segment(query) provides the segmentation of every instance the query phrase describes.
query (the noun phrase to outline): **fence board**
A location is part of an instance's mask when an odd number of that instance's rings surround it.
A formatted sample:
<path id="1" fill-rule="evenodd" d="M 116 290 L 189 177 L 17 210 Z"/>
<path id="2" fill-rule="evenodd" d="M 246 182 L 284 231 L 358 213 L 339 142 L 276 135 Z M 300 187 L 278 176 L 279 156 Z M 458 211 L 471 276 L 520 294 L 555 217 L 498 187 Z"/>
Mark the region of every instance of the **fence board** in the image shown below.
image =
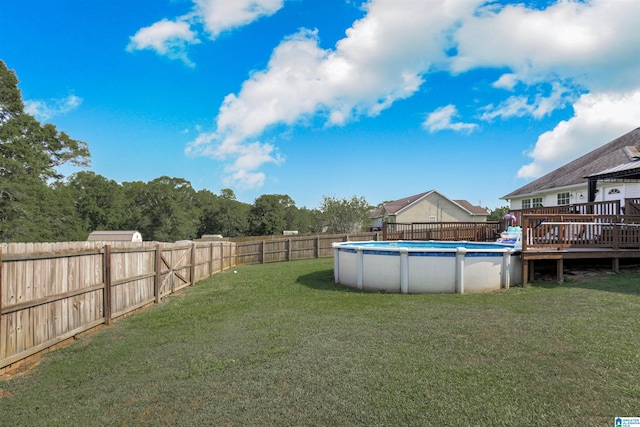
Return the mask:
<path id="1" fill-rule="evenodd" d="M 131 243 L 111 242 L 107 245 L 102 242 L 71 242 L 73 243 L 0 244 L 0 369 L 102 323 L 109 324 L 113 318 L 124 315 L 155 301 L 159 302 L 162 297 L 235 264 L 235 244 L 228 242 L 214 242 L 202 244 L 160 244 L 156 242 Z"/>
<path id="2" fill-rule="evenodd" d="M 245 243 L 225 242 L 197 242 L 190 245 L 152 242 L 134 243 L 110 242 L 90 242 L 19 244 L 0 244 L 0 369 L 96 326 L 131 312 L 195 282 L 237 265 L 241 259 L 246 263 L 269 262 L 313 258 L 333 255 L 332 243 L 350 240 L 378 240 L 378 232 L 354 235 L 304 236 Z"/>
<path id="3" fill-rule="evenodd" d="M 374 232 L 367 233 L 305 236 L 291 237 L 273 237 L 262 240 L 248 240 L 244 239 L 235 242 L 233 248 L 238 265 L 256 264 L 296 260 L 327 257 L 333 257 L 333 249 L 332 244 L 335 242 L 356 241 L 379 240 L 379 233 Z"/>

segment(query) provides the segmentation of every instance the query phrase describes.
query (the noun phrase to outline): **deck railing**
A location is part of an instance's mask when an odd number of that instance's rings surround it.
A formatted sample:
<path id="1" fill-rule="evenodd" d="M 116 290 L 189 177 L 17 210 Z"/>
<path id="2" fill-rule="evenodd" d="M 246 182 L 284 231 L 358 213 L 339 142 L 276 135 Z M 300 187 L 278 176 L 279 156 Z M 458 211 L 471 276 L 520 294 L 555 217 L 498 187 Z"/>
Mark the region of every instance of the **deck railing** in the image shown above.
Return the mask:
<path id="1" fill-rule="evenodd" d="M 618 199 L 613 201 L 584 203 L 564 205 L 560 206 L 540 207 L 510 211 L 517 217 L 517 223 L 522 224 L 523 215 L 610 215 L 620 215 L 624 214 L 621 209 L 621 203 Z M 631 205 L 634 199 L 625 199 L 625 205 Z M 630 211 L 626 214 L 632 214 Z"/>
<path id="2" fill-rule="evenodd" d="M 499 222 L 418 222 L 414 223 L 383 223 L 383 240 L 430 240 L 453 241 L 478 241 L 480 242 L 493 241 L 498 237 Z"/>
<path id="3" fill-rule="evenodd" d="M 523 251 L 539 249 L 556 249 L 561 250 L 569 248 L 623 249 L 635 249 L 640 248 L 640 216 L 624 215 L 599 215 L 577 214 L 557 215 L 531 214 L 522 216 L 523 238 Z"/>

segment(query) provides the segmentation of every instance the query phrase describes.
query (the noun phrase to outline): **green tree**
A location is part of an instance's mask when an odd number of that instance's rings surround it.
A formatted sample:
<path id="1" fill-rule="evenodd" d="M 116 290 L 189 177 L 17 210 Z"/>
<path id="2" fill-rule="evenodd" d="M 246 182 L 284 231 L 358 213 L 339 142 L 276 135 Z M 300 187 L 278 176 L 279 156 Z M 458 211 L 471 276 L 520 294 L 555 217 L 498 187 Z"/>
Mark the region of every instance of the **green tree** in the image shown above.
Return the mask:
<path id="1" fill-rule="evenodd" d="M 288 227 L 292 230 L 297 230 L 301 233 L 318 233 L 322 232 L 321 212 L 316 209 L 309 209 L 305 207 L 296 209 L 293 224 Z"/>
<path id="2" fill-rule="evenodd" d="M 181 178 L 174 178 L 163 176 L 146 184 L 136 183 L 129 185 L 126 191 L 128 197 L 132 199 L 138 208 L 131 217 L 133 222 L 131 228 L 139 230 L 145 240 L 153 240 L 167 242 L 179 240 L 192 239 L 196 237 L 200 216 L 200 210 L 196 202 L 196 193 L 189 182 Z"/>
<path id="3" fill-rule="evenodd" d="M 328 233 L 351 233 L 361 231 L 368 225 L 370 221 L 369 217 L 372 207 L 363 197 L 339 198 L 324 196 L 320 209 L 324 226 Z"/>
<path id="4" fill-rule="evenodd" d="M 78 213 L 85 223 L 85 228 L 87 232 L 98 230 L 114 230 L 127 229 L 127 216 L 128 208 L 123 187 L 114 181 L 89 171 L 84 171 L 73 174 L 68 180 L 66 185 L 71 193 Z"/>
<path id="5" fill-rule="evenodd" d="M 288 221 L 291 221 L 291 209 L 295 206 L 295 202 L 287 195 L 272 194 L 274 195 L 262 195 L 256 199 L 250 209 L 249 213 L 250 235 L 269 235 L 280 234 L 287 229 Z"/>
<path id="6" fill-rule="evenodd" d="M 202 211 L 198 233 L 198 237 L 207 234 L 220 234 L 226 237 L 236 237 L 246 235 L 248 228 L 248 214 L 251 207 L 247 204 L 237 201 L 234 192 L 229 189 L 223 189 L 219 196 L 216 195 L 207 190 L 202 190 L 198 192 L 198 203 Z"/>
<path id="7" fill-rule="evenodd" d="M 487 218 L 488 221 L 499 221 L 510 211 L 509 206 L 505 206 L 497 208 L 496 208 L 492 210 L 488 208 L 484 208 L 489 212 L 489 214 Z"/>
<path id="8" fill-rule="evenodd" d="M 68 221 L 61 225 L 76 223 L 68 218 L 67 205 L 53 201 L 54 187 L 63 177 L 57 169 L 64 164 L 82 167 L 88 166 L 90 153 L 86 143 L 70 138 L 65 132 L 59 132 L 53 124 L 41 124 L 32 116 L 24 112 L 24 106 L 18 86 L 18 80 L 14 71 L 8 69 L 5 63 L 0 60 L 0 241 L 49 241 L 55 239 L 70 240 L 77 237 L 74 232 L 64 227 L 55 232 L 51 230 L 62 217 Z"/>

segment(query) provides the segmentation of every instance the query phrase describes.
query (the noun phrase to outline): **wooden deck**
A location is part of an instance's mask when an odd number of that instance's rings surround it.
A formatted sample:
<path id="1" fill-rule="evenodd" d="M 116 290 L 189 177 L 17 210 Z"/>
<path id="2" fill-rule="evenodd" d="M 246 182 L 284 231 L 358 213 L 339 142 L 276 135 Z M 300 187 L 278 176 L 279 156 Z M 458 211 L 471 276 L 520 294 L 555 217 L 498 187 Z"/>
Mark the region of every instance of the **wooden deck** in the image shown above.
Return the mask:
<path id="1" fill-rule="evenodd" d="M 533 278 L 536 260 L 556 260 L 557 282 L 563 283 L 563 274 L 564 260 L 589 259 L 611 260 L 613 272 L 618 272 L 621 259 L 640 258 L 640 217 L 628 215 L 558 214 L 526 214 L 522 216 L 523 238 L 523 249 L 521 254 L 523 285 Z"/>
<path id="2" fill-rule="evenodd" d="M 529 249 L 521 253 L 523 287 L 530 281 L 533 281 L 535 266 L 535 261 L 541 261 L 556 260 L 556 279 L 557 283 L 563 283 L 564 279 L 564 260 L 582 260 L 586 259 L 601 260 L 611 260 L 611 267 L 613 272 L 619 272 L 620 259 L 633 259 L 640 258 L 640 249 L 618 249 L 596 248 L 566 248 L 561 250 L 545 248 L 541 249 Z"/>

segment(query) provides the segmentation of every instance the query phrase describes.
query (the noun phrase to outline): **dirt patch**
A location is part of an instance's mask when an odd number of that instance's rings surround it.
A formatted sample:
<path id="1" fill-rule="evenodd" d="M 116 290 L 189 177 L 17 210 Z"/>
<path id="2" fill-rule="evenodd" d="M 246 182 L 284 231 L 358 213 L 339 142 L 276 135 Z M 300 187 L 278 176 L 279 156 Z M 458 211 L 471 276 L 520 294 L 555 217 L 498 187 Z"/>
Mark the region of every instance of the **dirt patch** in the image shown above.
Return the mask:
<path id="1" fill-rule="evenodd" d="M 0 381 L 7 381 L 19 376 L 23 375 L 29 372 L 36 367 L 41 363 L 41 359 L 40 354 L 36 354 L 14 364 L 4 368 L 0 372 Z M 6 395 L 3 395 L 3 390 L 0 389 L 0 397 L 6 397 Z"/>
<path id="2" fill-rule="evenodd" d="M 591 262 L 593 263 L 577 262 L 571 263 L 567 260 L 564 265 L 563 274 L 566 281 L 576 282 L 616 274 L 612 268 L 611 261 L 605 262 Z M 545 282 L 552 282 L 556 280 L 555 261 L 547 263 L 536 263 L 535 280 Z M 640 264 L 621 264 L 619 266 L 619 271 L 627 273 L 640 273 Z"/>

